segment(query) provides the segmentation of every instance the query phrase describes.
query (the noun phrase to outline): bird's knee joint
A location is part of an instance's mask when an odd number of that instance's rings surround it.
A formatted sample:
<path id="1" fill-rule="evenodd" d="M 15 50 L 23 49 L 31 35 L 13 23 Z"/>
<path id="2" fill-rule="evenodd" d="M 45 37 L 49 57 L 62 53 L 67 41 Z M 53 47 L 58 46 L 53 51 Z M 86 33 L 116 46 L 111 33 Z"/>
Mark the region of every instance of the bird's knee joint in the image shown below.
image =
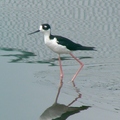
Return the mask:
<path id="1" fill-rule="evenodd" d="M 63 80 L 63 74 L 59 76 L 62 78 Z"/>

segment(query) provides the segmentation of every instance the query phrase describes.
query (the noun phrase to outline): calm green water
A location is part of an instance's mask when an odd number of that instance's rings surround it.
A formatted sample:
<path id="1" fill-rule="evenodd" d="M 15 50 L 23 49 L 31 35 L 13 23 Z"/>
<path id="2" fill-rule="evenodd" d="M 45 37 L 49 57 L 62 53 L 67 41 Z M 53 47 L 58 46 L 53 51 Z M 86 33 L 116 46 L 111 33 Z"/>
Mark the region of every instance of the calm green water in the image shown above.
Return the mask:
<path id="1" fill-rule="evenodd" d="M 82 97 L 74 106 L 79 107 L 83 105 L 87 106 L 91 106 L 95 109 L 88 109 L 85 115 L 81 113 L 80 115 L 83 119 L 87 114 L 92 120 L 101 119 L 103 118 L 96 116 L 92 117 L 94 112 L 98 111 L 97 115 L 105 113 L 106 119 L 112 120 L 117 116 L 120 111 L 120 107 L 119 103 L 120 99 L 120 33 L 120 27 L 119 12 L 120 4 L 119 0 L 108 0 L 104 1 L 100 0 L 99 1 L 89 0 L 76 0 L 78 1 L 68 0 L 64 1 L 64 0 L 59 1 L 55 0 L 40 0 L 0 0 L 0 23 L 1 27 L 0 32 L 0 61 L 1 82 L 0 84 L 1 88 L 0 92 L 1 104 L 1 112 L 0 119 L 5 120 L 9 118 L 10 120 L 15 119 L 37 119 L 43 112 L 46 109 L 53 104 L 56 96 L 59 78 L 59 68 L 57 58 L 57 54 L 51 52 L 44 44 L 43 37 L 42 33 L 31 35 L 31 36 L 27 34 L 38 29 L 40 24 L 45 23 L 49 23 L 52 28 L 52 34 L 62 35 L 75 41 L 83 45 L 92 46 L 96 47 L 97 51 L 94 52 L 82 51 L 75 52 L 74 55 L 81 59 L 81 60 L 85 65 L 83 69 L 75 81 L 77 86 L 81 91 Z M 64 97 L 61 97 L 61 104 L 68 104 L 71 98 L 74 100 L 77 96 L 75 92 L 73 87 L 67 83 L 78 68 L 78 64 L 68 55 L 63 55 L 62 60 L 63 68 L 65 76 L 64 78 L 65 84 L 63 87 L 61 92 Z M 80 117 L 79 116 L 75 116 L 74 120 Z M 48 102 L 48 95 L 50 99 Z M 84 119 L 88 119 L 87 117 Z"/>

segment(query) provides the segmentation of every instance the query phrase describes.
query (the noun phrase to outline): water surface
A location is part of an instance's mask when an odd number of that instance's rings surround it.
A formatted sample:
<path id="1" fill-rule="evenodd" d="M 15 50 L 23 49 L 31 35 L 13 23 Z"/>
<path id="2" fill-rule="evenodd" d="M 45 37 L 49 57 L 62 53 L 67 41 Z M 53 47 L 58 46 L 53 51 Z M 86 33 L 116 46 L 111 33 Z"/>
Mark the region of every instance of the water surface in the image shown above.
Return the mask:
<path id="1" fill-rule="evenodd" d="M 65 0 L 58 1 L 54 0 L 50 1 L 44 0 L 45 1 L 21 0 L 18 1 L 14 0 L 0 0 L 0 7 L 1 24 L 0 35 L 0 98 L 0 119 L 4 120 L 9 119 L 11 120 L 16 119 L 31 119 L 29 120 L 38 119 L 46 109 L 54 104 L 59 85 L 59 69 L 57 57 L 57 54 L 51 52 L 44 44 L 42 33 L 31 35 L 27 34 L 38 29 L 41 23 L 49 23 L 52 28 L 52 34 L 62 35 L 75 41 L 83 45 L 94 46 L 98 50 L 94 52 L 86 51 L 79 51 L 74 53 L 85 65 L 81 72 L 75 80 L 76 87 L 78 88 L 82 96 L 70 106 L 72 107 L 91 106 L 90 108 L 72 115 L 66 119 L 68 120 L 79 119 L 79 118 L 87 120 L 89 119 L 96 120 L 96 119 L 100 120 L 104 118 L 111 120 L 116 119 L 116 120 L 120 119 L 119 115 L 120 111 L 120 107 L 119 103 L 120 99 L 120 49 L 119 45 L 120 43 L 120 35 L 119 33 L 120 29 L 119 10 L 120 2 L 117 0 L 98 1 L 90 0 L 83 0 L 74 2 L 71 0 Z M 60 93 L 58 103 L 66 106 L 78 96 L 78 94 L 72 84 L 68 83 L 79 66 L 76 61 L 72 59 L 69 55 L 62 55 L 62 61 L 64 73 L 64 83 Z"/>

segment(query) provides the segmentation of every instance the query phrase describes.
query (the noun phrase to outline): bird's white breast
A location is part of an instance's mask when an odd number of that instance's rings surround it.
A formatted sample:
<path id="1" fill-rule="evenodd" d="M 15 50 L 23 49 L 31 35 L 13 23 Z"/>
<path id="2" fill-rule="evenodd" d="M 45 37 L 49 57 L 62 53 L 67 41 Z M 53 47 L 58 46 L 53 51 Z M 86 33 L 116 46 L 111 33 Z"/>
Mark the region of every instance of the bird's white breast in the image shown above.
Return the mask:
<path id="1" fill-rule="evenodd" d="M 67 46 L 63 46 L 57 43 L 57 39 L 55 38 L 51 40 L 50 39 L 48 36 L 44 36 L 44 41 L 47 46 L 53 51 L 59 54 L 67 54 L 71 52 L 70 50 L 65 47 Z"/>

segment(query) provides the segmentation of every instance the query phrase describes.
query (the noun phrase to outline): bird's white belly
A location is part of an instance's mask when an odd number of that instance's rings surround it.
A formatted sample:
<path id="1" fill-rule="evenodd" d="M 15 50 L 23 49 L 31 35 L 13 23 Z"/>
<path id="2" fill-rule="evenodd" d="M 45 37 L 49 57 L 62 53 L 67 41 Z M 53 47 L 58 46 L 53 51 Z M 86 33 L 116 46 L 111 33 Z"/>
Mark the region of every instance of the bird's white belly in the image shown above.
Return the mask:
<path id="1" fill-rule="evenodd" d="M 71 52 L 70 50 L 65 47 L 67 46 L 63 46 L 59 44 L 58 45 L 56 38 L 52 39 L 52 40 L 45 38 L 45 44 L 53 51 L 59 54 L 67 54 Z"/>

